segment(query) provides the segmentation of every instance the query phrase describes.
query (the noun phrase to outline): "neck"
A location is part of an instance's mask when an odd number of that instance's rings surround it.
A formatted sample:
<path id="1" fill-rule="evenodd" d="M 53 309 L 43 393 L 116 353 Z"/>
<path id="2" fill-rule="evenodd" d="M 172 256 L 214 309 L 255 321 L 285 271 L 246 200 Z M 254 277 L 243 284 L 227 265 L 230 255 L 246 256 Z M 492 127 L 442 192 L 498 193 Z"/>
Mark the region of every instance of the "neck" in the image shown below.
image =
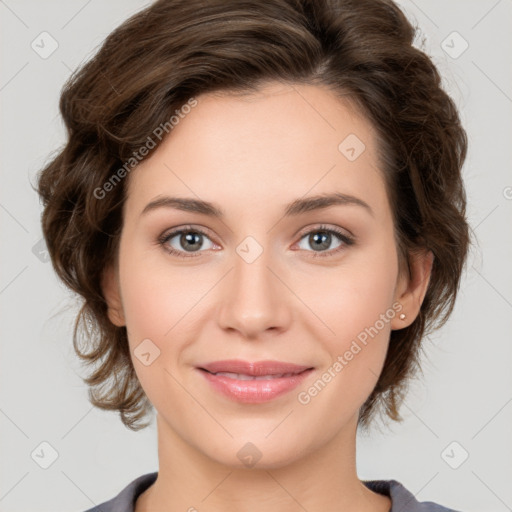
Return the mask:
<path id="1" fill-rule="evenodd" d="M 272 512 L 295 512 L 299 510 L 336 510 L 364 512 L 389 512 L 391 505 L 389 498 L 371 491 L 358 479 L 356 472 L 355 444 L 356 440 L 356 426 L 322 446 L 288 463 L 256 464 L 253 468 L 228 466 L 217 462 L 188 444 L 169 427 L 158 414 L 157 419 L 159 446 L 159 470 L 157 480 L 137 499 L 135 512 L 147 512 L 157 510 L 180 510 L 193 512 L 208 508 L 210 512 L 258 512 L 263 509 Z"/>

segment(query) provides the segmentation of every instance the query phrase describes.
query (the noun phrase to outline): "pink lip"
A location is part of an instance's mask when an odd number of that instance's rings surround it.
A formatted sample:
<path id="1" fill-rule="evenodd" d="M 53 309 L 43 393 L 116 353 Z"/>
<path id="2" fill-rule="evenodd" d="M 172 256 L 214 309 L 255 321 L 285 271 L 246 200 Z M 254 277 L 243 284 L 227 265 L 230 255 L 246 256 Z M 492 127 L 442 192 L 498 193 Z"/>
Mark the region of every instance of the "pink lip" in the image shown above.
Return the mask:
<path id="1" fill-rule="evenodd" d="M 230 398 L 243 403 L 262 403 L 273 399 L 297 387 L 314 369 L 311 367 L 276 361 L 247 362 L 239 360 L 228 360 L 226 361 L 218 361 L 206 364 L 198 368 L 212 386 L 218 391 Z M 220 372 L 225 372 L 241 374 L 252 376 L 260 376 L 286 374 L 293 374 L 288 376 L 275 377 L 268 380 L 242 380 L 223 375 L 214 375 Z"/>

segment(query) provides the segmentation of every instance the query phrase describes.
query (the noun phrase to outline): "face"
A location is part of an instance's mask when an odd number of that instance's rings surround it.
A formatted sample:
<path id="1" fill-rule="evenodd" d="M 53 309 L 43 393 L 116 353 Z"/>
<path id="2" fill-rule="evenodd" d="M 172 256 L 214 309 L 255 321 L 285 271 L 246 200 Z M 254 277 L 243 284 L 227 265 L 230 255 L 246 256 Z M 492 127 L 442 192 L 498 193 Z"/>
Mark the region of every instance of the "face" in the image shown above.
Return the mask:
<path id="1" fill-rule="evenodd" d="M 140 383 L 157 411 L 159 423 L 168 439 L 224 465 L 242 466 L 244 454 L 260 457 L 259 467 L 277 467 L 354 437 L 358 412 L 376 384 L 384 362 L 391 329 L 405 327 L 413 320 L 425 291 L 400 278 L 392 215 L 377 157 L 375 133 L 370 123 L 323 87 L 270 84 L 251 96 L 211 94 L 199 96 L 195 107 L 175 125 L 169 137 L 130 174 L 117 271 L 112 273 L 104 291 L 109 299 L 111 321 L 127 327 L 132 358 Z M 214 376 L 200 368 L 225 360 L 252 362 L 276 361 L 306 368 L 302 375 L 286 367 L 262 367 L 266 380 L 243 380 L 233 373 L 251 373 L 251 367 L 208 367 L 231 374 Z M 205 208 L 178 207 L 165 197 L 208 202 L 223 215 L 213 215 Z M 343 199 L 327 204 L 300 201 L 334 194 Z M 408 321 L 399 320 L 399 312 L 407 313 Z M 291 376 L 275 377 L 275 373 L 295 373 Z M 160 205 L 146 206 L 161 199 Z"/>

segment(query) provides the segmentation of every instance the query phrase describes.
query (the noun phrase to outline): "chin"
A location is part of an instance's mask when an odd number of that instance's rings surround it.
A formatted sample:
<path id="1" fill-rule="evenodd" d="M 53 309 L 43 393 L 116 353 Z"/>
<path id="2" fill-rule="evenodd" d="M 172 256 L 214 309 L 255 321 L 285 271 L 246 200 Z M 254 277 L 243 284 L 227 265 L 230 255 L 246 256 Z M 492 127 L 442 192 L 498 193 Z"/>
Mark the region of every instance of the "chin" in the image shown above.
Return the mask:
<path id="1" fill-rule="evenodd" d="M 248 437 L 230 439 L 226 445 L 217 447 L 220 448 L 212 453 L 210 445 L 207 452 L 203 452 L 208 456 L 219 464 L 236 470 L 275 469 L 285 467 L 297 461 L 300 457 L 305 455 L 305 450 L 304 441 L 298 440 L 289 440 L 289 443 L 284 444 L 281 437 L 270 440 L 262 435 L 257 438 L 253 437 L 252 440 Z"/>

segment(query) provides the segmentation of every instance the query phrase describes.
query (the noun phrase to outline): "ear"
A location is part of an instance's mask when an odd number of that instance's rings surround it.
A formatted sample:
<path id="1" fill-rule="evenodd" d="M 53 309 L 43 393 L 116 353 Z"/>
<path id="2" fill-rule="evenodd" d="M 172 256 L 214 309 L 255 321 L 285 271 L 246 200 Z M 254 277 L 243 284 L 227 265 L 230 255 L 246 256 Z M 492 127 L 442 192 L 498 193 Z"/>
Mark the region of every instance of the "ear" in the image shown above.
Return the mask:
<path id="1" fill-rule="evenodd" d="M 428 250 L 422 250 L 424 251 L 412 253 L 409 257 L 409 273 L 406 268 L 399 278 L 395 292 L 395 300 L 401 304 L 402 308 L 399 312 L 393 319 L 391 323 L 391 330 L 398 330 L 407 327 L 413 323 L 417 316 L 426 293 L 430 279 L 434 257 L 432 251 Z M 405 314 L 405 319 L 400 319 L 400 314 Z"/>
<path id="2" fill-rule="evenodd" d="M 101 282 L 101 286 L 103 294 L 108 306 L 108 317 L 113 324 L 120 327 L 125 325 L 125 321 L 121 298 L 118 275 L 116 269 L 112 264 L 103 271 Z"/>

